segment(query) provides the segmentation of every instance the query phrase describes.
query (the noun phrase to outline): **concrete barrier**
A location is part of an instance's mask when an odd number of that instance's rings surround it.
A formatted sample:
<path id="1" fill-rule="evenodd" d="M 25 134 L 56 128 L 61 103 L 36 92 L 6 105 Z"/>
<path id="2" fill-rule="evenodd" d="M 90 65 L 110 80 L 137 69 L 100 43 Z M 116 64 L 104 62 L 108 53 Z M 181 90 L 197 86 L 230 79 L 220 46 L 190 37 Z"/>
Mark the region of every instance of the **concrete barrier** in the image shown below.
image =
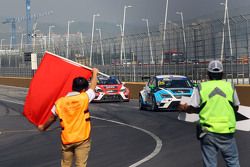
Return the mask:
<path id="1" fill-rule="evenodd" d="M 250 85 L 236 85 L 237 94 L 238 94 L 241 105 L 248 106 L 250 106 Z"/>
<path id="2" fill-rule="evenodd" d="M 3 85 L 15 86 L 20 87 L 24 87 L 28 88 L 31 80 L 31 78 L 24 78 L 6 77 L 0 77 L 0 84 Z M 250 106 L 250 85 L 236 85 L 236 89 L 238 94 L 241 105 L 248 106 Z M 133 83 L 135 82 L 126 82 L 125 85 L 126 86 L 130 89 L 131 95 L 131 99 L 138 99 L 139 95 L 139 91 L 142 90 L 145 85 L 145 83 L 143 82 Z"/>
<path id="3" fill-rule="evenodd" d="M 146 83 L 140 82 L 141 83 L 126 82 L 125 85 L 130 91 L 130 98 L 133 99 L 137 99 L 139 98 L 139 94 L 140 90 L 142 90 Z"/>
<path id="4" fill-rule="evenodd" d="M 3 85 L 15 86 L 20 87 L 24 87 L 28 88 L 31 80 L 31 78 L 23 78 L 7 77 L 0 77 L 0 84 Z"/>

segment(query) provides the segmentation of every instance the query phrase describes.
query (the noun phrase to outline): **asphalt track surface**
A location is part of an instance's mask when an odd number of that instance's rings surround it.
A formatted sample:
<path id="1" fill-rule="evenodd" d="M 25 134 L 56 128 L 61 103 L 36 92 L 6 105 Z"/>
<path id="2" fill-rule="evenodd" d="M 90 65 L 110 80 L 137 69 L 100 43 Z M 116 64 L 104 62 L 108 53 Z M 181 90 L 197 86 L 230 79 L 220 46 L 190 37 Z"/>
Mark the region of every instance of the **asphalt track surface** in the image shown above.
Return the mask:
<path id="1" fill-rule="evenodd" d="M 124 103 L 91 103 L 90 108 L 92 119 L 92 146 L 88 162 L 88 167 L 134 167 L 138 166 L 143 167 L 201 167 L 202 165 L 199 143 L 195 137 L 195 124 L 177 120 L 178 113 L 164 112 L 138 111 L 138 100 L 131 100 L 130 102 Z M 0 167 L 60 167 L 60 130 L 57 122 L 46 132 L 40 132 L 22 116 L 23 103 L 26 95 L 27 90 L 17 88 L 0 86 Z M 240 157 L 240 162 L 242 167 L 249 167 L 250 143 L 250 132 L 237 131 L 236 136 Z M 225 166 L 220 154 L 218 167 Z"/>

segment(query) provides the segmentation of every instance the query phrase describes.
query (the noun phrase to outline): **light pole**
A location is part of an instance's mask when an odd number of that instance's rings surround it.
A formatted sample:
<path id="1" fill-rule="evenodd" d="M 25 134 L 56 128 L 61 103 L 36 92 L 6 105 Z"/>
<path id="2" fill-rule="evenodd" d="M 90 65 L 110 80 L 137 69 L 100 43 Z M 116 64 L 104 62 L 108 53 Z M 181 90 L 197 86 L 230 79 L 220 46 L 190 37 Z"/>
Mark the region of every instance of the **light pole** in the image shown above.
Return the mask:
<path id="1" fill-rule="evenodd" d="M 33 43 L 33 52 L 35 52 L 36 48 L 36 42 L 37 32 L 41 32 L 40 31 L 39 29 L 35 29 L 33 33 L 33 36 L 32 37 L 34 38 Z"/>
<path id="2" fill-rule="evenodd" d="M 85 54 L 83 43 L 83 33 L 81 31 L 80 36 L 80 37 L 82 48 L 82 52 L 84 58 Z"/>
<path id="3" fill-rule="evenodd" d="M 6 39 L 1 39 L 1 49 L 2 51 L 2 47 L 3 41 Z M 1 55 L 0 57 L 0 68 L 1 66 L 1 61 L 2 63 Z"/>
<path id="4" fill-rule="evenodd" d="M 67 44 L 66 48 L 67 46 L 66 50 L 67 48 L 66 54 L 66 58 L 70 58 L 68 57 L 69 47 L 69 28 L 71 23 L 76 22 L 73 20 L 69 20 L 68 22 L 67 35 L 67 41 L 66 39 L 67 43 Z"/>
<path id="5" fill-rule="evenodd" d="M 2 49 L 3 41 L 6 39 L 1 39 L 1 51 Z"/>
<path id="6" fill-rule="evenodd" d="M 133 76 L 133 82 L 135 82 L 136 78 L 135 65 L 136 65 L 135 60 L 135 54 L 132 50 L 132 58 L 133 70 L 133 74 L 134 78 Z"/>
<path id="7" fill-rule="evenodd" d="M 185 30 L 183 17 L 183 13 L 181 12 L 176 12 L 177 15 L 180 15 L 181 19 L 182 28 L 183 34 L 184 48 L 186 53 L 186 43 Z"/>
<path id="8" fill-rule="evenodd" d="M 99 33 L 100 41 L 101 55 L 102 61 L 102 65 L 104 65 L 104 61 L 103 52 L 102 39 L 101 33 L 101 29 L 96 29 Z"/>
<path id="9" fill-rule="evenodd" d="M 55 27 L 56 26 L 53 25 L 49 26 L 49 30 L 48 39 L 49 37 L 48 42 L 48 47 L 50 50 L 51 37 L 51 29 Z"/>
<path id="10" fill-rule="evenodd" d="M 161 63 L 163 66 L 163 62 L 164 50 L 165 45 L 166 33 L 166 27 L 168 15 L 168 8 L 169 0 L 166 1 L 165 16 L 164 22 L 163 37 L 163 41 L 162 52 L 162 56 Z"/>
<path id="11" fill-rule="evenodd" d="M 90 58 L 89 62 L 91 63 L 89 63 L 91 67 L 92 65 L 92 59 L 93 45 L 93 41 L 94 31 L 95 21 L 95 17 L 97 17 L 101 15 L 99 14 L 94 14 L 93 16 L 92 29 L 91 43 L 90 54 Z"/>
<path id="12" fill-rule="evenodd" d="M 229 18 L 228 5 L 228 0 L 225 0 L 225 3 L 220 3 L 220 5 L 224 5 L 225 6 L 224 13 L 224 19 L 223 26 L 222 39 L 221 54 L 221 61 L 223 61 L 224 50 L 225 34 L 225 25 L 227 21 L 228 30 L 229 38 L 230 52 L 231 58 L 232 60 L 232 48 L 231 33 Z"/>
<path id="13" fill-rule="evenodd" d="M 27 35 L 23 33 L 21 35 L 21 45 L 20 43 L 21 47 L 20 45 L 20 50 L 23 51 L 23 39 L 24 35 Z"/>
<path id="14" fill-rule="evenodd" d="M 53 51 L 55 54 L 55 42 L 53 38 L 51 39 Z"/>
<path id="15" fill-rule="evenodd" d="M 143 19 L 141 20 L 146 22 L 148 37 L 149 41 L 150 53 L 151 60 L 151 64 L 154 64 L 153 54 L 152 50 L 152 46 L 151 37 L 149 29 L 149 24 L 148 19 L 143 18 Z"/>
<path id="16" fill-rule="evenodd" d="M 44 45 L 44 49 L 47 50 L 47 36 L 43 36 L 42 39 L 44 44 L 42 45 Z"/>
<path id="17" fill-rule="evenodd" d="M 183 13 L 181 12 L 176 12 L 177 15 L 180 15 L 181 19 L 182 26 L 183 36 L 184 48 L 185 60 L 186 58 L 185 63 L 185 72 L 187 76 L 187 49 L 186 44 L 185 29 L 184 24 Z"/>
<path id="18" fill-rule="evenodd" d="M 123 49 L 124 59 L 126 59 L 125 49 L 124 38 L 125 27 L 126 13 L 126 9 L 129 8 L 134 7 L 129 5 L 127 6 L 126 4 L 124 7 L 123 19 L 122 34 L 122 49 L 123 47 L 122 51 Z M 120 59 L 122 65 L 122 56 Z"/>
<path id="19" fill-rule="evenodd" d="M 122 39 L 122 25 L 120 24 L 115 25 L 118 27 L 119 27 L 121 35 L 121 40 L 120 53 L 120 63 L 122 63 L 122 51 L 123 47 L 122 44 L 123 46 Z"/>
<path id="20" fill-rule="evenodd" d="M 12 50 L 12 37 L 13 39 L 12 35 L 10 38 L 9 49 L 10 50 Z"/>

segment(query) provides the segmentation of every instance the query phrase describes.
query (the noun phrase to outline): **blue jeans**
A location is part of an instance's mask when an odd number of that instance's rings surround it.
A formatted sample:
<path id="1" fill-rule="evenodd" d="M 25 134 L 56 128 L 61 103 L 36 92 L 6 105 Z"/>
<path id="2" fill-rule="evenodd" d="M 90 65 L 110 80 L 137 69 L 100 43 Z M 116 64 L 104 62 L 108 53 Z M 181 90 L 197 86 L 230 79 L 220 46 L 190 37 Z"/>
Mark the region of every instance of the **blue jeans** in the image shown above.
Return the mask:
<path id="1" fill-rule="evenodd" d="M 216 167 L 217 165 L 217 155 L 220 150 L 225 161 L 227 165 L 227 167 L 240 167 L 239 160 L 238 151 L 235 139 L 233 135 L 234 134 L 222 134 L 212 133 L 208 132 L 200 141 L 201 143 L 201 147 L 203 162 L 204 167 Z"/>

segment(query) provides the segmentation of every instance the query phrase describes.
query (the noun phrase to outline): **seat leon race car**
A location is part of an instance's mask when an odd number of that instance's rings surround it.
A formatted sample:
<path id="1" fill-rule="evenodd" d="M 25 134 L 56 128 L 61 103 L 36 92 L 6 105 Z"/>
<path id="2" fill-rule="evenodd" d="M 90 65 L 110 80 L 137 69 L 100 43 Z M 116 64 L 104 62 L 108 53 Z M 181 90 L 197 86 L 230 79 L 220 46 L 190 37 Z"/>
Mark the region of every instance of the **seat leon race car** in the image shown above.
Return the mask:
<path id="1" fill-rule="evenodd" d="M 147 108 L 151 108 L 152 111 L 161 110 L 165 110 L 172 111 L 177 110 L 177 107 L 180 102 L 182 96 L 186 96 L 189 97 L 192 95 L 194 86 L 190 80 L 187 77 L 179 75 L 159 75 L 152 78 L 148 81 L 143 89 L 139 93 L 139 106 L 140 110 L 146 109 Z"/>
<path id="2" fill-rule="evenodd" d="M 111 76 L 113 77 L 99 77 L 98 80 L 97 85 L 95 89 L 95 95 L 96 95 L 93 101 L 94 102 L 128 102 L 130 99 L 130 93 L 128 88 L 124 86 L 124 85 L 117 77 Z"/>

